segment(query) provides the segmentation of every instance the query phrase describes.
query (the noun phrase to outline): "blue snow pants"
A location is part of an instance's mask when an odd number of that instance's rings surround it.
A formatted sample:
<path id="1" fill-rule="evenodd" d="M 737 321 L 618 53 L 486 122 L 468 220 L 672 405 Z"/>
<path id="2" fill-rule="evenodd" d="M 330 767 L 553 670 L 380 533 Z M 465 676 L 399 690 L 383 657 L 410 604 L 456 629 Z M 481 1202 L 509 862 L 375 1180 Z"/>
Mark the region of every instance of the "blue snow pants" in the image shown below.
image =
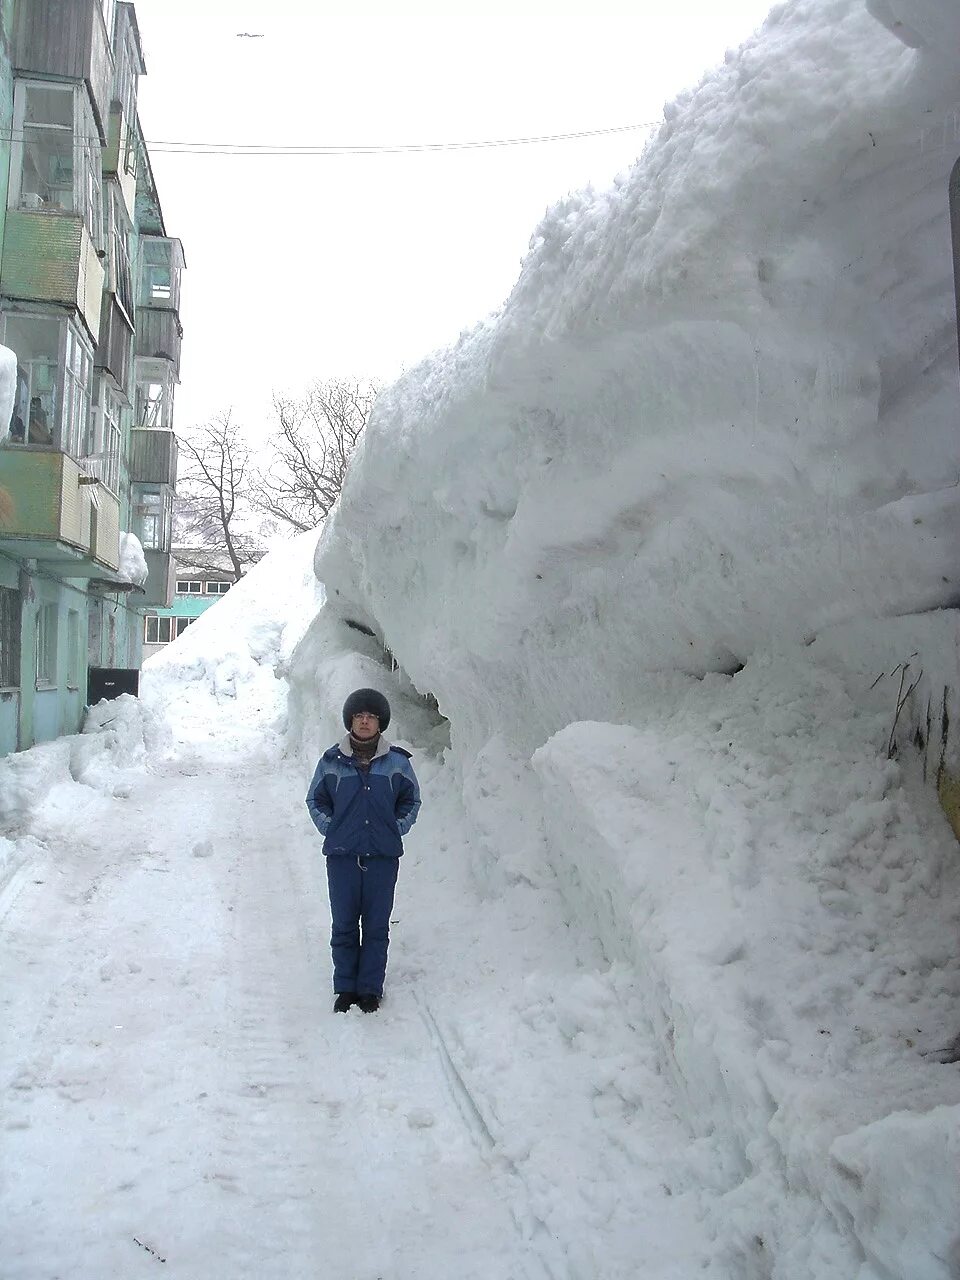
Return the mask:
<path id="1" fill-rule="evenodd" d="M 334 969 L 334 991 L 382 996 L 389 939 L 389 924 L 399 867 L 399 857 L 354 857 L 346 855 L 333 855 L 326 858 L 328 886 L 332 918 L 331 946 Z"/>

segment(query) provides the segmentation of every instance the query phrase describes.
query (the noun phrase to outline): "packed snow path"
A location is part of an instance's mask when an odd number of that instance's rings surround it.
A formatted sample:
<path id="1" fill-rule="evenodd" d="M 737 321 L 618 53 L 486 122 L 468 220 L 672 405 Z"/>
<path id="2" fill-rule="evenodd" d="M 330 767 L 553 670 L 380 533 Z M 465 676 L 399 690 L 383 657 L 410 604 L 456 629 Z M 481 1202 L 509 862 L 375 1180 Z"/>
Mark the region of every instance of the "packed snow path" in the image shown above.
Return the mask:
<path id="1" fill-rule="evenodd" d="M 444 853 L 443 803 L 424 818 L 401 872 L 387 1000 L 376 1017 L 332 1015 L 322 861 L 302 803 L 303 780 L 261 757 L 240 762 L 182 758 L 142 776 L 127 796 L 107 797 L 76 786 L 47 809 L 36 852 L 0 894 L 2 1140 L 0 1210 L 4 1280 L 96 1280 L 163 1275 L 346 1280 L 471 1277 L 487 1279 L 700 1275 L 709 1256 L 702 1192 L 691 1191 L 691 1168 L 705 1160 L 670 1113 L 664 1089 L 629 1013 L 629 976 L 586 964 L 584 948 L 552 914 L 553 894 L 518 885 L 515 903 L 479 903 L 460 859 Z M 527 976 L 524 1018 L 503 997 Z M 540 898 L 539 919 L 530 919 L 530 894 Z"/>

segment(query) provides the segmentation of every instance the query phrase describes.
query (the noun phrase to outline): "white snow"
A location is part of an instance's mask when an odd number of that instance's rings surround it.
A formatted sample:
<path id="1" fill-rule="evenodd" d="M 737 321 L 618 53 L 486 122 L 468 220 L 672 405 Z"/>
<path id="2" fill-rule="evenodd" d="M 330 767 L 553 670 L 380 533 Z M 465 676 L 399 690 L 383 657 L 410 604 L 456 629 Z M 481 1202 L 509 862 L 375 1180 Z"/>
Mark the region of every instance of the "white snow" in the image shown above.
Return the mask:
<path id="1" fill-rule="evenodd" d="M 222 724 L 229 723 L 233 734 L 242 723 L 250 740 L 262 742 L 264 733 L 283 732 L 287 717 L 287 687 L 283 679 L 291 655 L 325 596 L 311 569 L 317 532 L 301 534 L 280 553 L 267 556 L 211 608 L 206 610 L 172 643 L 144 663 L 141 695 L 149 705 L 163 710 L 175 733 L 190 739 L 219 739 Z"/>
<path id="2" fill-rule="evenodd" d="M 0 1220 L 10 1278 L 62 1276 L 180 1276 L 634 1280 L 955 1280 L 960 1264 L 960 1068 L 945 1051 L 960 1032 L 960 856 L 935 794 L 941 764 L 958 770 L 957 421 L 960 403 L 946 180 L 959 151 L 956 6 L 941 0 L 799 0 L 776 7 L 764 31 L 668 111 L 662 133 L 611 191 L 573 195 L 546 216 L 505 308 L 382 396 L 337 512 L 324 531 L 271 554 L 144 670 L 143 703 L 95 707 L 88 734 L 0 763 L 0 853 L 16 871 L 0 894 L 0 968 L 19 976 L 6 992 L 0 1069 L 7 1084 Z M 302 799 L 317 752 L 338 737 L 344 695 L 368 683 L 385 689 L 395 710 L 389 736 L 411 747 L 426 801 L 401 865 L 386 1001 L 377 1017 L 331 1014 L 323 866 Z"/>
<path id="3" fill-rule="evenodd" d="M 128 582 L 140 587 L 145 586 L 149 572 L 142 545 L 137 536 L 129 532 L 121 532 L 120 539 L 120 554 L 118 574 L 122 581 Z"/>
<path id="4" fill-rule="evenodd" d="M 17 359 L 16 354 L 7 347 L 0 345 L 0 442 L 7 437 L 15 403 L 16 391 Z"/>

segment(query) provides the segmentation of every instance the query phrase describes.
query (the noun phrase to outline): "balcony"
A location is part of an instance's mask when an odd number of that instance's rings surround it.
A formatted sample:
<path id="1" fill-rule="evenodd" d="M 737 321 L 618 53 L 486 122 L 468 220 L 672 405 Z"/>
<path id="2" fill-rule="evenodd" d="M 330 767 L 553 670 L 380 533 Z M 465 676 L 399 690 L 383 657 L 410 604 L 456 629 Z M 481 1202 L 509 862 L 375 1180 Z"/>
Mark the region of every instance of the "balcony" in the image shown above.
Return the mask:
<path id="1" fill-rule="evenodd" d="M 99 342 L 96 350 L 95 359 L 96 366 L 110 372 L 119 388 L 126 388 L 129 382 L 131 369 L 132 332 L 122 310 L 114 295 L 108 293 L 104 298 Z"/>
<path id="2" fill-rule="evenodd" d="M 177 312 L 171 309 L 163 309 L 138 305 L 136 309 L 136 354 L 138 358 L 162 359 L 172 363 L 175 375 L 179 378 L 182 329 Z"/>
<path id="3" fill-rule="evenodd" d="M 11 61 L 15 74 L 87 83 L 101 136 L 101 141 L 105 140 L 112 93 L 113 58 L 99 0 L 33 0 L 26 4 L 17 4 L 14 9 Z"/>
<path id="4" fill-rule="evenodd" d="M 80 215 L 69 213 L 28 212 L 10 209 L 6 215 L 0 276 L 0 293 L 12 299 L 55 303 L 77 309 L 94 339 L 99 332 L 105 274 L 103 266 Z"/>
<path id="5" fill-rule="evenodd" d="M 175 574 L 176 568 L 174 559 L 171 553 L 151 550 L 144 550 L 149 572 L 143 598 L 138 600 L 138 607 L 144 605 L 164 608 L 168 608 L 173 604 L 176 578 Z"/>
<path id="6" fill-rule="evenodd" d="M 19 558 L 38 559 L 48 568 L 67 577 L 101 578 L 119 570 L 119 506 L 117 498 L 102 484 L 87 475 L 73 458 L 56 450 L 0 447 L 0 484 L 7 492 L 9 511 L 0 523 L 0 543 Z"/>
<path id="7" fill-rule="evenodd" d="M 131 481 L 135 483 L 163 484 L 175 487 L 177 477 L 178 449 L 177 439 L 173 431 L 159 428 L 133 428 L 130 433 L 130 444 L 129 467 Z"/>
<path id="8" fill-rule="evenodd" d="M 103 172 L 105 177 L 114 179 L 118 184 L 126 212 L 132 223 L 135 219 L 136 201 L 136 171 L 135 158 L 136 140 L 131 122 L 127 120 L 118 104 L 114 102 L 109 119 L 107 145 L 103 155 Z"/>

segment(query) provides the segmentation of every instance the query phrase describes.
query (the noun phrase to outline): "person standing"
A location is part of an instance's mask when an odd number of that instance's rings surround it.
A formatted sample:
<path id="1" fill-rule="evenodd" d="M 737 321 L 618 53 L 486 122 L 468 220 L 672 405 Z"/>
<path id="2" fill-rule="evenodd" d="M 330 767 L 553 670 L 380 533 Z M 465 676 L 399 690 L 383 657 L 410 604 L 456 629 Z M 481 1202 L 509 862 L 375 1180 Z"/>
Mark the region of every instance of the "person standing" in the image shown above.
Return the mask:
<path id="1" fill-rule="evenodd" d="M 404 838 L 414 823 L 421 805 L 419 786 L 408 751 L 390 744 L 384 736 L 392 715 L 386 696 L 374 689 L 357 689 L 348 697 L 341 712 L 347 736 L 322 754 L 305 799 L 312 821 L 323 837 L 332 921 L 331 944 L 334 970 L 335 1012 L 347 1012 L 355 1003 L 364 1012 L 376 1012 L 382 998 L 389 939 L 389 925 Z"/>

